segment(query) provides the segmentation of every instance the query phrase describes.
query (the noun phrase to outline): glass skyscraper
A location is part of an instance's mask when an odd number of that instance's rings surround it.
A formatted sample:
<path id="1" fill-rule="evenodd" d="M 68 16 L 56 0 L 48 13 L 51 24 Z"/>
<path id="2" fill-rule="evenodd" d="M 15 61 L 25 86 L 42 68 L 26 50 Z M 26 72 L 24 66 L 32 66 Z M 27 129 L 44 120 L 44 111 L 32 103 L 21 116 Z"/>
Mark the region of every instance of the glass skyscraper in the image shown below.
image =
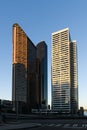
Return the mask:
<path id="1" fill-rule="evenodd" d="M 21 112 L 23 106 L 24 110 L 29 112 L 33 109 L 35 108 L 36 109 L 41 107 L 41 105 L 40 101 L 45 101 L 46 104 L 47 102 L 47 55 L 44 54 L 47 54 L 47 49 L 44 49 L 43 46 L 44 45 L 46 46 L 46 43 L 40 43 L 41 47 L 40 48 L 42 51 L 40 52 L 44 55 L 43 56 L 39 54 L 39 49 L 38 50 L 39 46 L 38 44 L 36 47 L 23 30 L 18 24 L 14 24 L 13 27 L 13 47 L 12 70 L 12 99 L 14 103 L 14 107 L 16 106 L 16 102 L 20 103 L 19 108 Z M 39 99 L 42 98 L 43 97 L 43 99 Z M 37 56 L 38 53 L 39 55 Z M 46 79 L 46 83 L 45 81 Z M 43 94 L 44 96 L 42 96 Z M 22 106 L 21 104 L 22 102 Z"/>
<path id="2" fill-rule="evenodd" d="M 40 94 L 39 100 L 41 108 L 42 108 L 46 109 L 47 107 L 47 46 L 45 42 L 43 41 L 39 43 L 38 42 L 37 49 L 37 59 L 39 59 L 39 64 L 40 62 L 39 71 L 40 69 L 39 74 L 40 77 L 39 78 L 39 96 Z"/>
<path id="3" fill-rule="evenodd" d="M 69 30 L 67 27 L 66 29 L 65 29 L 52 33 L 52 108 L 54 111 L 65 112 L 77 112 L 78 110 L 78 87 L 77 70 L 77 52 L 76 41 L 71 41 Z"/>

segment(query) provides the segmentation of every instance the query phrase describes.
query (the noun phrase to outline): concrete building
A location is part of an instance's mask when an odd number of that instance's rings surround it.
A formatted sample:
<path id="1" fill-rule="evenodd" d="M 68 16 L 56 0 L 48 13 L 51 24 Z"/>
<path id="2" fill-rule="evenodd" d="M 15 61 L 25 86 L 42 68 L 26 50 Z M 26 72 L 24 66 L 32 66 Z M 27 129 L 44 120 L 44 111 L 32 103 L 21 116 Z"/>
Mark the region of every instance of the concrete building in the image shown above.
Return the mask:
<path id="1" fill-rule="evenodd" d="M 78 110 L 78 87 L 77 70 L 77 54 L 76 41 L 71 41 L 69 30 L 67 27 L 66 29 L 65 29 L 52 33 L 52 109 L 56 111 L 63 112 L 77 112 Z"/>

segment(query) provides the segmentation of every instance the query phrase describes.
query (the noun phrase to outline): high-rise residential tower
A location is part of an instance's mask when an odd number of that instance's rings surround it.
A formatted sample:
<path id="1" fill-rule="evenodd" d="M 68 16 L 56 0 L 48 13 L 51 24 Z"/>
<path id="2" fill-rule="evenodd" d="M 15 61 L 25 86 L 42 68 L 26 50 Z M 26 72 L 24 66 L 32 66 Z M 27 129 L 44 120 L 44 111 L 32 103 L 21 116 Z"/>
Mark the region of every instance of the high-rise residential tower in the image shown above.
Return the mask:
<path id="1" fill-rule="evenodd" d="M 71 41 L 69 30 L 67 27 L 66 29 L 65 29 L 52 33 L 52 109 L 57 111 L 64 112 L 77 112 L 78 108 L 78 87 L 77 70 L 77 54 L 76 41 Z"/>
<path id="2" fill-rule="evenodd" d="M 41 79 L 39 71 L 39 67 L 41 67 L 40 59 L 40 55 L 38 59 L 37 56 L 37 48 L 33 43 L 28 37 L 21 27 L 17 24 L 14 24 L 13 27 L 13 51 L 12 68 L 12 99 L 14 103 L 14 107 L 16 107 L 18 101 L 19 108 L 21 112 L 23 107 L 26 112 L 28 111 L 28 112 L 35 108 L 39 108 L 40 106 L 40 101 L 39 101 L 42 94 L 41 92 L 41 95 L 39 91 L 41 86 L 39 83 Z M 43 75 L 46 76 L 46 80 L 47 79 L 47 75 L 45 75 L 46 71 L 45 73 L 44 66 L 45 65 L 44 63 L 42 67 L 43 73 Z M 42 83 L 43 89 L 42 91 L 44 91 L 44 87 L 46 87 L 46 92 L 47 90 L 47 86 L 44 85 L 44 82 Z M 48 57 L 43 57 L 46 58 Z"/>
<path id="3" fill-rule="evenodd" d="M 78 111 L 78 74 L 77 76 L 78 71 L 77 73 L 78 68 L 76 67 L 78 67 L 77 60 L 77 47 L 75 39 L 74 41 L 71 41 L 70 46 L 70 66 L 71 80 L 71 111 L 74 112 L 75 110 L 75 113 L 77 109 Z"/>

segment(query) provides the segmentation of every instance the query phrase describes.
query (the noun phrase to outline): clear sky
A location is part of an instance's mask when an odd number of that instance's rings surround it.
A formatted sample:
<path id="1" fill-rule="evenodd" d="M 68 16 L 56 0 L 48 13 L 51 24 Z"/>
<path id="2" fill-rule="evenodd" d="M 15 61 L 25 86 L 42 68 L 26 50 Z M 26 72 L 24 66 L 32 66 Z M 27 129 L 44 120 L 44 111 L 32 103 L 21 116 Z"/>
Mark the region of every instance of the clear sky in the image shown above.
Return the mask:
<path id="1" fill-rule="evenodd" d="M 3 99 L 10 99 L 11 101 L 12 85 L 12 26 L 14 23 L 18 23 L 23 29 L 34 43 L 36 44 L 42 40 L 43 40 L 47 43 L 48 47 L 48 100 L 49 104 L 51 100 L 51 33 L 69 27 L 72 40 L 76 40 L 77 41 L 78 53 L 78 82 L 79 102 L 79 106 L 83 106 L 87 109 L 87 82 L 86 84 L 87 78 L 87 0 L 0 0 L 0 60 L 0 98 Z"/>

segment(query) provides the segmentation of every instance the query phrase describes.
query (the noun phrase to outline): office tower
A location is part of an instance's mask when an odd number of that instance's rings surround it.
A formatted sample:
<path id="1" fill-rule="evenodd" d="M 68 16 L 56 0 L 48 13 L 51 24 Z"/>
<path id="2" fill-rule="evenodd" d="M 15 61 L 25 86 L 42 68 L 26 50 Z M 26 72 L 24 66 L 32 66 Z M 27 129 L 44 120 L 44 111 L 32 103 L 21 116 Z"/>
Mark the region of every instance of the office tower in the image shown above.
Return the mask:
<path id="1" fill-rule="evenodd" d="M 36 90 L 36 85 L 35 87 L 36 81 L 36 48 L 32 42 L 27 36 L 20 26 L 18 24 L 14 24 L 13 27 L 13 59 L 12 63 L 13 69 L 13 73 L 12 73 L 13 75 L 12 88 L 13 86 L 12 91 L 12 100 L 18 102 L 24 102 L 25 105 L 28 110 L 35 106 L 36 103 L 37 105 L 38 100 Z"/>
<path id="2" fill-rule="evenodd" d="M 41 76 L 45 75 L 44 76 L 44 80 L 46 75 L 46 79 L 47 77 L 46 73 L 44 68 L 45 68 L 44 63 L 42 67 L 42 61 L 44 60 L 39 58 L 41 57 L 37 58 L 37 48 L 29 38 L 23 30 L 18 24 L 14 24 L 13 27 L 13 51 L 12 68 L 12 100 L 14 104 L 14 108 L 17 108 L 18 106 L 20 112 L 24 111 L 27 112 L 31 112 L 33 108 L 34 109 L 38 109 L 40 106 L 40 99 L 43 92 L 44 90 L 48 91 L 45 88 L 41 91 L 40 90 L 41 89 L 40 87 L 44 86 L 44 82 L 42 83 L 40 75 Z M 40 58 L 47 58 L 45 55 Z M 43 85 L 41 86 L 40 81 L 42 84 Z M 42 93 L 40 95 L 40 91 Z M 43 53 L 44 51 L 40 52 Z M 42 48 L 41 49 L 42 51 Z M 42 71 L 41 69 L 42 68 Z M 42 99 L 41 100 L 42 102 Z"/>
<path id="3" fill-rule="evenodd" d="M 39 104 L 40 108 L 45 108 L 43 109 L 47 108 L 47 46 L 45 42 L 43 40 L 42 42 L 38 43 L 36 47 L 37 47 L 37 58 L 39 61 L 40 66 L 39 67 L 39 100 L 40 106 Z"/>
<path id="4" fill-rule="evenodd" d="M 65 29 L 52 33 L 52 109 L 56 111 L 63 112 L 77 112 L 78 108 L 78 88 L 77 71 L 77 56 L 76 41 L 71 41 L 69 30 L 67 27 L 66 29 Z"/>

